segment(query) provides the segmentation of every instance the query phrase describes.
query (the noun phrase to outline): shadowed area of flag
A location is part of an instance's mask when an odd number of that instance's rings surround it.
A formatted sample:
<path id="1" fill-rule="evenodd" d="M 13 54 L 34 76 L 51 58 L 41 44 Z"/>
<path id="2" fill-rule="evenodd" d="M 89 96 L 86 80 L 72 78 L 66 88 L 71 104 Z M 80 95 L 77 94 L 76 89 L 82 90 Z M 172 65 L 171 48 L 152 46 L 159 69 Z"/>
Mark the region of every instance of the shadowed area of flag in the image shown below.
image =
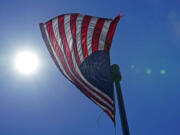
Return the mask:
<path id="1" fill-rule="evenodd" d="M 100 89 L 105 93 L 111 97 L 114 101 L 113 88 L 113 82 L 111 73 L 110 68 L 110 58 L 108 53 L 104 51 L 98 51 L 92 54 L 80 65 L 80 69 L 85 78 L 91 83 L 95 86 Z"/>

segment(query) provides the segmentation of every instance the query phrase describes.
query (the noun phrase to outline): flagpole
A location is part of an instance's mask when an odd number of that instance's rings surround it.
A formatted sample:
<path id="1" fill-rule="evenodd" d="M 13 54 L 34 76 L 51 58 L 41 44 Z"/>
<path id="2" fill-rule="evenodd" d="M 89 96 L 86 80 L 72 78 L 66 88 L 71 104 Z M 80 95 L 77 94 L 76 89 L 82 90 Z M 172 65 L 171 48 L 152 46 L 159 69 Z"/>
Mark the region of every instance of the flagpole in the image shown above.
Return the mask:
<path id="1" fill-rule="evenodd" d="M 124 105 L 122 91 L 121 92 L 120 82 L 122 78 L 121 79 L 120 69 L 119 71 L 119 66 L 117 64 L 113 64 L 111 67 L 111 70 L 114 83 L 115 81 L 117 95 L 118 101 L 118 105 L 120 114 L 121 122 L 123 133 L 123 135 L 130 135 L 128 124 L 126 113 Z"/>

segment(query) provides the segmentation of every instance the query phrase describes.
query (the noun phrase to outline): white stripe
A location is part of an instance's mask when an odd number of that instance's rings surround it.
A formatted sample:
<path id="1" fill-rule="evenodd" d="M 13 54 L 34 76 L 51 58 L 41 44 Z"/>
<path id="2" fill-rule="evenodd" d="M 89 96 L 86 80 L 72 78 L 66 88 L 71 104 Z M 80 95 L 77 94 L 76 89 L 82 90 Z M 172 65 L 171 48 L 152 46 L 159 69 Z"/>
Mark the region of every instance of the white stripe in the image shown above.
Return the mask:
<path id="1" fill-rule="evenodd" d="M 98 19 L 96 17 L 92 17 L 89 23 L 87 33 L 87 45 L 88 57 L 92 52 L 92 39 L 95 27 Z"/>
<path id="2" fill-rule="evenodd" d="M 64 18 L 64 26 L 66 38 L 70 49 L 71 53 L 73 52 L 74 54 L 73 44 L 73 40 L 71 39 L 73 39 L 71 35 L 71 31 L 70 22 L 70 15 L 65 15 Z M 75 59 L 75 57 L 72 57 L 73 60 L 74 58 L 73 62 Z"/>
<path id="3" fill-rule="evenodd" d="M 59 29 L 58 18 L 56 18 L 52 20 L 52 26 L 55 37 L 58 44 L 62 53 L 63 57 L 65 57 L 65 53 L 64 53 L 62 41 L 60 36 Z"/>
<path id="4" fill-rule="evenodd" d="M 77 19 L 76 20 L 76 35 L 77 49 L 81 63 L 84 61 L 84 58 L 82 50 L 81 41 L 81 26 L 84 16 L 82 15 L 78 15 Z"/>
<path id="5" fill-rule="evenodd" d="M 105 97 L 106 97 L 109 101 L 110 97 L 107 98 L 107 95 L 101 92 L 98 92 L 101 90 L 99 90 L 85 79 L 80 70 L 78 66 L 75 58 L 73 46 L 72 35 L 70 27 L 70 15 L 65 15 L 64 18 L 65 23 L 64 21 L 64 23 L 65 33 L 69 47 L 71 52 L 72 60 L 74 66 L 76 71 L 83 81 L 92 88 L 99 93 Z M 104 104 L 106 104 L 110 107 L 112 107 L 112 105 L 111 105 L 106 101 L 100 97 L 98 97 L 106 103 Z M 98 95 L 96 93 L 92 92 L 93 95 L 96 95 L 97 98 Z M 112 101 L 111 99 L 110 102 Z M 113 105 L 113 102 L 112 103 Z"/>
<path id="6" fill-rule="evenodd" d="M 64 68 L 63 67 L 63 66 L 58 57 L 53 47 L 52 46 L 52 45 L 49 38 L 49 34 L 48 34 L 46 25 L 44 23 L 44 28 L 46 35 L 47 38 L 50 45 L 52 52 L 53 50 L 53 55 L 54 55 L 58 63 L 58 64 L 60 67 L 65 76 L 71 81 L 74 82 L 67 74 Z"/>
<path id="7" fill-rule="evenodd" d="M 102 30 L 100 35 L 98 47 L 98 50 L 104 50 L 104 49 L 106 38 L 110 25 L 112 21 L 108 20 L 105 20 Z"/>
<path id="8" fill-rule="evenodd" d="M 107 101 L 105 101 L 95 93 L 88 88 L 88 87 L 84 85 L 85 84 L 81 82 L 74 74 L 71 70 L 70 66 L 69 65 L 66 57 L 64 52 L 63 45 L 61 41 L 60 35 L 58 30 L 55 35 L 55 37 L 59 45 L 65 61 L 67 66 L 69 70 L 72 75 L 80 85 L 87 89 L 88 92 L 92 94 L 96 97 L 102 102 L 107 105 L 113 110 L 114 110 L 113 106 L 107 103 L 105 102 Z M 69 22 L 67 27 L 66 25 L 68 24 L 66 23 L 65 23 L 65 33 L 67 38 L 69 35 L 67 37 L 67 34 L 70 34 L 72 37 L 71 32 L 72 31 L 70 31 L 67 29 L 66 29 L 68 26 L 69 28 L 70 24 Z M 54 23 L 57 23 L 57 21 L 53 21 L 53 28 L 54 29 L 55 29 L 59 30 L 58 25 L 55 25 Z M 66 18 L 67 17 L 68 20 L 68 17 L 67 16 L 64 17 Z M 73 46 L 71 45 L 70 45 L 71 47 Z M 72 52 L 73 54 L 75 53 L 73 52 Z M 74 61 L 75 63 L 75 58 Z M 54 30 L 52 30 L 54 31 L 56 30 Z M 73 50 L 72 48 L 71 50 Z"/>
<path id="9" fill-rule="evenodd" d="M 77 65 L 74 53 L 73 44 L 72 35 L 70 27 L 70 15 L 66 15 L 64 21 L 65 19 L 65 32 L 69 47 L 72 55 L 73 63 L 74 66 L 76 70 L 82 79 L 89 85 L 99 93 L 105 97 L 113 104 L 113 101 L 110 97 L 103 93 L 98 89 L 86 80 L 79 69 L 78 65 Z"/>

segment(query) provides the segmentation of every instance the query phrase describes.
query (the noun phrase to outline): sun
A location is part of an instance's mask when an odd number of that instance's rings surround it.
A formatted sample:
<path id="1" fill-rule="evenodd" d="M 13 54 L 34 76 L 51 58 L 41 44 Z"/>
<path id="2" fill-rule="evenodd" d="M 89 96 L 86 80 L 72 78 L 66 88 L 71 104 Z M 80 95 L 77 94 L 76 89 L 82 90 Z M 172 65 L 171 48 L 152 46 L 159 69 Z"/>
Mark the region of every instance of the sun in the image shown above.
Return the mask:
<path id="1" fill-rule="evenodd" d="M 17 70 L 21 73 L 26 75 L 30 75 L 30 74 L 34 73 L 38 66 L 39 62 L 37 56 L 36 57 L 35 53 L 28 51 L 24 51 L 17 53 L 17 54 L 15 58 L 15 66 Z"/>

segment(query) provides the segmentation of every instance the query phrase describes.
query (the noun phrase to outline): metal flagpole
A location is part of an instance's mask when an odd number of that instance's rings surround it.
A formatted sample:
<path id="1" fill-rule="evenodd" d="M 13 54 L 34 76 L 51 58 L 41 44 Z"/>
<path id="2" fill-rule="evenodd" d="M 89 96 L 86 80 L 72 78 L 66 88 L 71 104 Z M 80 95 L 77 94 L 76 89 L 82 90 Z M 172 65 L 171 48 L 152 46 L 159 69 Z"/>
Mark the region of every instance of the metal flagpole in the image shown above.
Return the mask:
<path id="1" fill-rule="evenodd" d="M 123 133 L 123 135 L 130 135 L 128 124 L 127 119 L 126 113 L 124 105 L 122 93 L 120 85 L 121 78 L 120 69 L 119 71 L 119 66 L 117 64 L 113 64 L 111 67 L 111 70 L 114 83 L 115 81 L 117 95 L 118 101 L 119 110 L 120 114 L 121 122 Z"/>

